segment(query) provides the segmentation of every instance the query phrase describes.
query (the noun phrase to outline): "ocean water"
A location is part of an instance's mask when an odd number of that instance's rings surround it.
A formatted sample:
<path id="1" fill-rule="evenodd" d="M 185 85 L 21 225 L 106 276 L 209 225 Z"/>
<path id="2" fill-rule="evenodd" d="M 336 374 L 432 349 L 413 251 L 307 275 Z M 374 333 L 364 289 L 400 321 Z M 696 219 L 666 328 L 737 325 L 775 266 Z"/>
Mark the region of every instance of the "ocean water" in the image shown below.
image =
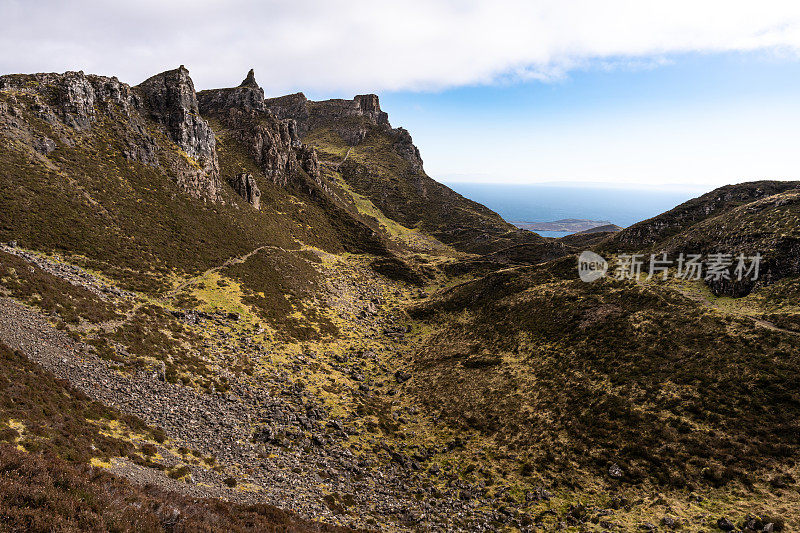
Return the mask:
<path id="1" fill-rule="evenodd" d="M 625 227 L 657 215 L 701 194 L 697 191 L 607 188 L 594 186 L 522 185 L 445 182 L 452 189 L 468 198 L 485 205 L 498 213 L 508 222 L 548 222 L 570 218 L 606 221 Z M 542 231 L 537 233 L 550 237 L 565 236 L 566 232 Z"/>
<path id="2" fill-rule="evenodd" d="M 536 233 L 544 237 L 560 238 L 564 236 L 569 235 L 574 232 L 564 231 L 555 231 L 535 230 L 535 234 Z"/>

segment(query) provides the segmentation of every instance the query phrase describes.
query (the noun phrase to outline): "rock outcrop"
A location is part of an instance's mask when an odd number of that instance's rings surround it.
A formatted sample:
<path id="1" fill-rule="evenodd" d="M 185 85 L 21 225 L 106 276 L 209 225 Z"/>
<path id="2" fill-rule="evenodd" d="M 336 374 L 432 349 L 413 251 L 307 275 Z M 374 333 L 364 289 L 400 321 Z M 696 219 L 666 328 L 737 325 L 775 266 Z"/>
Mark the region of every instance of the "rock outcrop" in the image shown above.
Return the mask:
<path id="1" fill-rule="evenodd" d="M 159 162 L 157 142 L 145 127 L 145 121 L 140 114 L 141 100 L 131 88 L 114 77 L 99 76 L 70 71 L 62 74 L 50 73 L 8 75 L 0 77 L 0 91 L 4 95 L 0 104 L 0 128 L 5 129 L 11 137 L 30 147 L 37 153 L 46 157 L 60 145 L 74 147 L 81 135 L 92 135 L 92 129 L 105 119 L 125 123 L 128 131 L 120 140 L 124 143 L 123 154 L 127 158 L 155 167 Z M 44 137 L 31 121 L 31 116 L 48 124 L 50 137 Z"/>
<path id="2" fill-rule="evenodd" d="M 267 108 L 277 119 L 282 120 L 290 119 L 295 121 L 300 135 L 303 135 L 308 132 L 310 115 L 309 110 L 309 101 L 303 93 L 300 92 L 284 96 L 268 99 L 264 102 Z"/>
<path id="3" fill-rule="evenodd" d="M 410 163 L 412 170 L 416 173 L 423 173 L 423 162 L 420 155 L 419 149 L 414 145 L 410 133 L 405 129 L 401 127 L 393 130 L 395 136 L 395 140 L 393 146 L 394 150 L 403 158 Z"/>
<path id="4" fill-rule="evenodd" d="M 318 162 L 314 150 L 303 145 L 300 139 L 297 123 L 293 118 L 277 118 L 266 108 L 263 91 L 256 82 L 252 69 L 240 86 L 235 88 L 217 89 L 203 91 L 198 94 L 200 110 L 203 114 L 217 119 L 242 143 L 249 148 L 250 154 L 265 176 L 278 185 L 283 186 L 301 169 L 319 183 L 320 179 Z"/>
<path id="5" fill-rule="evenodd" d="M 381 126 L 390 127 L 388 118 L 388 114 L 380 109 L 379 100 L 378 96 L 374 94 L 367 94 L 365 95 L 359 95 L 355 96 L 354 101 L 360 110 L 362 116 L 366 117 L 373 121 L 376 125 Z"/>
<path id="6" fill-rule="evenodd" d="M 296 121 L 301 135 L 305 135 L 309 130 L 322 126 L 326 126 L 335 130 L 348 144 L 357 145 L 363 140 L 368 132 L 369 127 L 378 127 L 386 130 L 391 129 L 387 114 L 380 109 L 378 96 L 374 94 L 358 95 L 353 100 L 337 99 L 315 102 L 308 100 L 302 92 L 294 94 L 266 100 L 267 108 L 277 117 L 283 119 L 292 119 Z"/>
<path id="7" fill-rule="evenodd" d="M 149 117 L 163 126 L 169 137 L 197 165 L 180 173 L 179 182 L 188 190 L 216 200 L 220 198 L 221 187 L 215 137 L 213 132 L 207 121 L 201 117 L 196 93 L 187 69 L 182 65 L 177 69 L 155 75 L 136 87 L 140 93 Z"/>
<path id="8" fill-rule="evenodd" d="M 261 90 L 260 86 L 256 82 L 254 73 L 254 69 L 251 68 L 248 72 L 247 76 L 242 82 L 239 87 L 242 88 L 252 88 L 256 89 Z"/>
<path id="9" fill-rule="evenodd" d="M 210 110 L 217 112 L 221 110 L 232 108 L 247 110 L 265 111 L 266 107 L 265 105 L 264 92 L 258 85 L 255 79 L 254 72 L 251 68 L 246 78 L 238 87 L 232 88 L 218 89 L 202 91 L 198 94 L 198 100 L 201 111 L 206 112 Z"/>
<path id="10" fill-rule="evenodd" d="M 97 115 L 110 105 L 118 106 L 127 116 L 131 109 L 139 109 L 140 101 L 128 85 L 120 82 L 116 77 L 107 77 L 92 75 L 86 75 L 81 71 L 70 71 L 62 74 L 45 73 L 26 75 L 9 75 L 0 77 L 0 90 L 16 92 L 31 95 L 35 102 L 33 110 L 50 125 L 58 118 L 68 126 L 81 131 L 89 129 L 97 119 Z"/>
<path id="11" fill-rule="evenodd" d="M 314 102 L 307 99 L 302 92 L 266 100 L 266 108 L 278 118 L 294 120 L 301 136 L 316 128 L 326 127 L 340 135 L 344 141 L 353 146 L 360 144 L 369 132 L 370 128 L 376 128 L 394 138 L 394 150 L 411 164 L 412 172 L 423 173 L 423 163 L 418 149 L 413 143 L 409 132 L 403 128 L 392 129 L 386 112 L 381 110 L 378 96 L 374 94 L 357 95 L 352 100 L 336 99 Z"/>
<path id="12" fill-rule="evenodd" d="M 82 72 L 48 73 L 25 75 L 9 75 L 0 77 L 0 90 L 3 94 L 0 110 L 0 124 L 13 132 L 12 136 L 45 158 L 60 145 L 71 147 L 93 138 L 97 141 L 113 138 L 126 159 L 164 168 L 186 192 L 195 197 L 216 201 L 220 200 L 221 186 L 214 134 L 208 124 L 200 115 L 193 84 L 187 70 L 182 67 L 154 76 L 135 88 L 123 83 L 115 77 L 87 75 Z M 46 121 L 53 138 L 42 136 L 30 118 Z M 163 130 L 166 137 L 154 133 L 153 121 Z M 168 140 L 179 147 L 177 152 Z"/>
<path id="13" fill-rule="evenodd" d="M 229 180 L 231 187 L 244 199 L 253 206 L 256 210 L 260 210 L 260 202 L 261 192 L 257 185 L 256 181 L 252 175 L 253 174 L 243 173 Z"/>

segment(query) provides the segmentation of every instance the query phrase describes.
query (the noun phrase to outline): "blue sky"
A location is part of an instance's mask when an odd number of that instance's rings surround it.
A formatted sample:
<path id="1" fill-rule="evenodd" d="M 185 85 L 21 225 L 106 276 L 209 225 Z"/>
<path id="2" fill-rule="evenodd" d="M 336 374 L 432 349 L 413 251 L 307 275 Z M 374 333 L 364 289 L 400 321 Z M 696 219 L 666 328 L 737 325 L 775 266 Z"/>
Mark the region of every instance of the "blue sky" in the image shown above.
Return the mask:
<path id="1" fill-rule="evenodd" d="M 467 181 L 520 183 L 543 182 L 600 182 L 651 187 L 693 187 L 703 189 L 721 184 L 758 179 L 800 179 L 800 63 L 795 56 L 766 51 L 743 53 L 691 53 L 653 58 L 647 63 L 609 67 L 595 66 L 570 72 L 560 79 L 470 86 L 434 92 L 402 91 L 382 93 L 381 102 L 394 124 L 408 128 L 421 149 L 429 174 L 443 181 Z"/>
<path id="2" fill-rule="evenodd" d="M 378 92 L 394 126 L 406 126 L 420 148 L 430 176 L 445 181 L 481 181 L 489 183 L 602 182 L 617 186 L 707 188 L 726 183 L 762 178 L 800 179 L 798 149 L 800 58 L 800 2 L 793 0 L 403 0 L 225 0 L 140 0 L 131 3 L 102 0 L 0 0 L 0 73 L 83 71 L 115 76 L 133 85 L 154 74 L 185 64 L 198 89 L 234 86 L 251 67 L 269 96 L 301 91 L 315 99 Z"/>

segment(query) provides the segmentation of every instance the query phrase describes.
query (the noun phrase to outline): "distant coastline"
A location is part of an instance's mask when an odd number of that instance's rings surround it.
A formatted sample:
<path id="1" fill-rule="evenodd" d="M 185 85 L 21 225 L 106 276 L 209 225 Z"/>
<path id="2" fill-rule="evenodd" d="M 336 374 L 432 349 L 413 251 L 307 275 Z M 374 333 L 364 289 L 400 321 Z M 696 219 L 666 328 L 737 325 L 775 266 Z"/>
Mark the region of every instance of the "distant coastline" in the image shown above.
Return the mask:
<path id="1" fill-rule="evenodd" d="M 514 224 L 536 224 L 540 228 L 545 228 L 541 224 L 559 224 L 569 220 L 593 222 L 598 226 L 613 224 L 624 228 L 657 215 L 698 195 L 695 191 L 640 189 L 626 189 L 589 186 L 564 186 L 535 184 L 519 185 L 484 183 L 463 183 L 446 181 L 446 184 L 462 195 L 486 206 L 495 211 L 508 221 L 519 221 Z M 566 229 L 565 225 L 556 229 L 534 229 L 528 226 L 522 226 L 543 236 L 558 237 L 588 229 Z"/>
<path id="2" fill-rule="evenodd" d="M 550 222 L 526 222 L 516 221 L 511 223 L 519 228 L 534 231 L 562 232 L 569 233 L 575 233 L 592 229 L 603 226 L 609 226 L 613 224 L 611 221 L 605 220 L 601 221 L 569 218 L 570 219 L 562 219 Z"/>

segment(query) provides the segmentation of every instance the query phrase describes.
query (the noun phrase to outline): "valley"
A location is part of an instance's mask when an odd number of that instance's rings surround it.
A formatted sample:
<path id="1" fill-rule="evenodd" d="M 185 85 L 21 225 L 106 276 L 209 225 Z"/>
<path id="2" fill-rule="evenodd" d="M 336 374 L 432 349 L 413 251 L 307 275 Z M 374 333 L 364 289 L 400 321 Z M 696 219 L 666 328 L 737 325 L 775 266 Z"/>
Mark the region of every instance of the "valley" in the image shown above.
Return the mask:
<path id="1" fill-rule="evenodd" d="M 408 131 L 392 127 L 375 94 L 314 103 L 301 93 L 267 99 L 252 70 L 237 87 L 197 91 L 184 66 L 131 86 L 112 78 L 75 73 L 0 76 L 0 351 L 8 361 L 0 382 L 0 463 L 4 471 L 62 472 L 37 478 L 54 502 L 71 483 L 85 493 L 110 489 L 128 495 L 116 510 L 93 505 L 91 518 L 68 508 L 38 508 L 9 487 L 0 494 L 0 509 L 18 530 L 62 521 L 77 529 L 105 529 L 145 506 L 136 528 L 148 531 L 236 530 L 379 531 L 714 531 L 730 520 L 742 531 L 799 530 L 800 336 L 797 182 L 764 181 L 724 187 L 625 229 L 603 226 L 556 240 L 513 226 L 493 211 L 430 179 Z M 588 248 L 604 255 L 711 250 L 764 254 L 762 279 L 746 283 L 605 278 L 590 284 L 577 279 L 577 254 Z"/>

